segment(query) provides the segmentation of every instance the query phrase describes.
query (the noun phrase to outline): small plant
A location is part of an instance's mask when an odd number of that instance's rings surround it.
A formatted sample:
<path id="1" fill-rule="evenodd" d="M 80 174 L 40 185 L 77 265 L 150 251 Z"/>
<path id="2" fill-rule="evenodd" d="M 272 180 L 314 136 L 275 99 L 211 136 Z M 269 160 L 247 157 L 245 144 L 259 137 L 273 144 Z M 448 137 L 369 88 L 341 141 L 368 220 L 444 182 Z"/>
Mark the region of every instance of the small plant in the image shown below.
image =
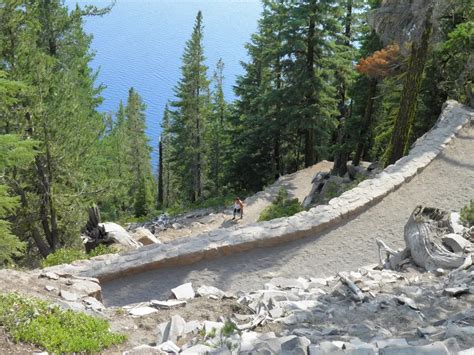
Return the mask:
<path id="1" fill-rule="evenodd" d="M 227 337 L 231 335 L 235 332 L 236 328 L 236 326 L 233 322 L 229 321 L 227 321 L 224 325 L 221 330 L 221 335 L 225 337 Z"/>
<path id="2" fill-rule="evenodd" d="M 56 265 L 64 264 L 68 264 L 74 261 L 79 260 L 83 260 L 91 258 L 96 256 L 118 252 L 116 248 L 112 246 L 99 245 L 88 254 L 83 250 L 74 249 L 70 248 L 64 248 L 56 250 L 55 252 L 48 255 L 41 263 L 41 265 L 43 268 Z"/>
<path id="3" fill-rule="evenodd" d="M 303 210 L 302 206 L 297 199 L 288 199 L 288 193 L 285 188 L 281 187 L 279 191 L 277 196 L 274 202 L 263 210 L 258 220 L 259 221 L 266 221 L 277 218 L 291 216 Z"/>
<path id="4" fill-rule="evenodd" d="M 462 208 L 460 214 L 460 219 L 463 224 L 468 227 L 474 226 L 474 199 L 472 200 L 471 200 L 469 204 Z"/>
<path id="5" fill-rule="evenodd" d="M 326 190 L 325 197 L 327 200 L 331 200 L 331 199 L 336 197 L 340 195 L 339 191 L 339 187 L 337 183 L 333 181 L 329 181 L 325 184 L 327 185 Z"/>
<path id="6" fill-rule="evenodd" d="M 16 294 L 0 295 L 0 326 L 4 327 L 16 342 L 25 342 L 34 344 L 52 353 L 98 352 L 112 345 L 122 343 L 126 340 L 126 336 L 110 332 L 108 322 L 104 320 L 95 318 L 82 313 L 76 313 L 70 310 L 64 311 L 54 305 L 50 305 L 43 301 L 23 297 Z"/>

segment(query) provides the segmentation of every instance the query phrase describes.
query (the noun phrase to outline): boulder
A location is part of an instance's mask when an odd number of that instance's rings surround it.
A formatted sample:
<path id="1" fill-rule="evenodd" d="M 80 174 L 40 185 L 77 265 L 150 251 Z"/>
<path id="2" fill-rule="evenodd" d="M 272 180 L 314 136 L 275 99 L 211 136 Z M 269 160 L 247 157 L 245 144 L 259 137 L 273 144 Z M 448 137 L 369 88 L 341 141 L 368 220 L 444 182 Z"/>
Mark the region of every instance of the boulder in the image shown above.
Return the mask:
<path id="1" fill-rule="evenodd" d="M 423 354 L 430 355 L 449 355 L 450 353 L 446 347 L 442 342 L 437 342 L 422 346 L 408 346 L 386 347 L 379 350 L 379 355 L 425 355 Z"/>
<path id="2" fill-rule="evenodd" d="M 192 283 L 186 283 L 172 289 L 171 291 L 177 300 L 186 300 L 193 299 L 195 296 L 195 292 L 192 286 Z"/>
<path id="3" fill-rule="evenodd" d="M 132 234 L 132 238 L 136 241 L 141 243 L 144 245 L 157 244 L 161 244 L 160 240 L 149 231 L 148 229 L 140 227 Z"/>
<path id="4" fill-rule="evenodd" d="M 220 299 L 221 299 L 226 296 L 225 292 L 215 287 L 211 286 L 207 286 L 203 285 L 197 289 L 197 295 L 201 297 L 206 297 L 215 296 Z"/>
<path id="5" fill-rule="evenodd" d="M 161 309 L 167 309 L 183 307 L 187 304 L 187 302 L 183 300 L 173 300 L 163 301 L 155 300 L 151 300 L 150 302 L 151 306 Z"/>
<path id="6" fill-rule="evenodd" d="M 164 330 L 162 338 L 162 342 L 172 341 L 172 342 L 176 343 L 185 333 L 186 322 L 185 321 L 180 315 L 174 315 L 168 323 L 165 329 Z"/>
<path id="7" fill-rule="evenodd" d="M 79 299 L 79 295 L 73 292 L 68 291 L 64 290 L 60 290 L 60 291 L 59 295 L 65 300 L 67 301 L 74 302 L 78 300 Z"/>
<path id="8" fill-rule="evenodd" d="M 142 316 L 149 315 L 149 314 L 157 312 L 157 309 L 152 307 L 147 306 L 144 306 L 140 307 L 136 307 L 129 310 L 129 314 L 135 316 Z"/>
<path id="9" fill-rule="evenodd" d="M 193 346 L 182 351 L 181 354 L 206 354 L 214 350 L 216 350 L 215 349 L 209 346 L 202 344 L 198 344 Z"/>
<path id="10" fill-rule="evenodd" d="M 281 344 L 281 352 L 285 354 L 292 355 L 304 355 L 308 354 L 308 347 L 311 343 L 311 341 L 305 337 L 297 337 L 290 339 Z"/>

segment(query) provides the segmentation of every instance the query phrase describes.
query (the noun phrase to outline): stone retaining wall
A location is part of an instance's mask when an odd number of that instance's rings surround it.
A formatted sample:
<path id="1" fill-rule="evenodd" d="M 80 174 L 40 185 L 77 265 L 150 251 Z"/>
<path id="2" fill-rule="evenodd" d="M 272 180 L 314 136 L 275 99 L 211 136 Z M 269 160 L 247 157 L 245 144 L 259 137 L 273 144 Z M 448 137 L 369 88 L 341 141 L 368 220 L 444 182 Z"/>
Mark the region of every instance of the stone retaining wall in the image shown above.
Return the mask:
<path id="1" fill-rule="evenodd" d="M 76 275 L 94 277 L 106 281 L 127 275 L 162 267 L 173 266 L 193 263 L 203 259 L 213 258 L 261 247 L 271 246 L 299 238 L 316 235 L 327 228 L 335 226 L 344 219 L 362 212 L 411 179 L 428 165 L 444 148 L 462 128 L 474 118 L 474 111 L 454 101 L 447 101 L 436 125 L 428 132 L 416 141 L 408 155 L 386 168 L 372 179 L 364 180 L 356 187 L 331 200 L 328 205 L 321 205 L 290 217 L 252 224 L 238 229 L 220 229 L 191 237 L 174 240 L 165 244 L 146 246 L 136 250 L 121 254 L 101 256 L 88 260 L 75 262 L 71 265 L 62 265 L 49 268 L 52 272 L 58 270 Z"/>

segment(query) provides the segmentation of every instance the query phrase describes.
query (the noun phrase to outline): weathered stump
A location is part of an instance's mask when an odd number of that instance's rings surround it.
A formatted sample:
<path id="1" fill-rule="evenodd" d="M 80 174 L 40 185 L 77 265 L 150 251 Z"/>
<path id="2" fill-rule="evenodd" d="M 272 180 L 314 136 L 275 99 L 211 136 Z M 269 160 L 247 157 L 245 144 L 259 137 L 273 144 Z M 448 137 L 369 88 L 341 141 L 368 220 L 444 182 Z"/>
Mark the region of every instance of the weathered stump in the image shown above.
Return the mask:
<path id="1" fill-rule="evenodd" d="M 407 247 L 415 264 L 429 271 L 439 268 L 454 269 L 463 265 L 467 255 L 462 255 L 451 252 L 443 245 L 442 240 L 443 236 L 453 232 L 450 221 L 448 212 L 438 209 L 429 207 L 417 206 L 411 215 L 404 229 L 404 239 Z"/>

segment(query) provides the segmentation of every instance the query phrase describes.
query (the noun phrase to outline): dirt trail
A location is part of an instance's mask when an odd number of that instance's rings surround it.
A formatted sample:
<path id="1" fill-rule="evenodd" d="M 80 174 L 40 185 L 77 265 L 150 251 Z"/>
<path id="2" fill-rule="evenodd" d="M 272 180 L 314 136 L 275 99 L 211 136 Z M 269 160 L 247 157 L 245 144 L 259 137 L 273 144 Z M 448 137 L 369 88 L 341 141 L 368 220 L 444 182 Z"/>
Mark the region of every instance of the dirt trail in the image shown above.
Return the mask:
<path id="1" fill-rule="evenodd" d="M 344 270 L 353 270 L 365 265 L 378 262 L 375 238 L 381 238 L 394 248 L 403 247 L 403 228 L 410 214 L 417 205 L 424 204 L 449 210 L 458 211 L 474 197 L 474 127 L 466 127 L 459 133 L 457 138 L 423 171 L 408 183 L 386 197 L 381 202 L 337 227 L 315 236 L 268 248 L 261 248 L 248 252 L 228 256 L 177 268 L 160 269 L 116 280 L 102 286 L 107 305 L 121 305 L 156 298 L 166 298 L 171 288 L 186 282 L 192 282 L 197 288 L 201 285 L 211 285 L 226 290 L 254 290 L 262 286 L 270 277 L 319 277 L 332 274 Z"/>
<path id="2" fill-rule="evenodd" d="M 281 187 L 283 187 L 288 191 L 290 198 L 297 198 L 301 203 L 310 192 L 312 187 L 312 180 L 316 174 L 321 171 L 329 171 L 332 167 L 333 163 L 328 161 L 321 161 L 315 165 L 281 177 L 273 184 L 269 186 L 264 190 L 244 200 L 244 218 L 241 220 L 232 220 L 232 209 L 227 209 L 223 212 L 203 217 L 190 219 L 184 229 L 175 229 L 171 228 L 158 234 L 161 241 L 166 242 L 177 238 L 186 237 L 221 228 L 240 228 L 245 225 L 256 222 L 264 208 L 271 204 L 275 199 Z"/>

